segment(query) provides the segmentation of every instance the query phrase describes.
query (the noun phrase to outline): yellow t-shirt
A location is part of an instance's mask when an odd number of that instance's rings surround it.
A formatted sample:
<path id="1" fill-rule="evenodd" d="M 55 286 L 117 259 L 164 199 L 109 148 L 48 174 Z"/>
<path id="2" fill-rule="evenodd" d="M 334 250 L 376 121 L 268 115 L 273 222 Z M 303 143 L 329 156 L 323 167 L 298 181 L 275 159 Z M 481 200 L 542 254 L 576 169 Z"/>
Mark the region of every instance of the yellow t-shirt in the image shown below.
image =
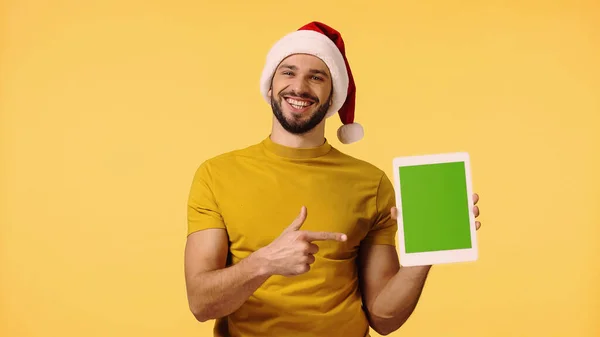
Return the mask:
<path id="1" fill-rule="evenodd" d="M 397 225 L 390 217 L 390 208 L 395 205 L 395 196 L 392 184 L 383 171 L 366 162 L 342 153 L 327 142 L 318 147 L 306 149 L 289 148 L 275 143 L 268 137 L 260 143 L 214 157 L 202 163 L 194 176 L 188 202 L 188 234 L 208 228 L 226 228 L 229 237 L 230 261 L 234 264 L 272 242 L 297 217 L 303 204 L 307 207 L 307 218 L 300 230 L 340 232 L 347 234 L 347 242 L 315 241 L 320 248 L 310 272 L 294 277 L 272 276 L 250 297 L 240 309 L 215 323 L 215 336 L 328 336 L 361 337 L 369 335 L 369 325 L 362 308 L 356 260 L 360 243 L 395 245 Z"/>

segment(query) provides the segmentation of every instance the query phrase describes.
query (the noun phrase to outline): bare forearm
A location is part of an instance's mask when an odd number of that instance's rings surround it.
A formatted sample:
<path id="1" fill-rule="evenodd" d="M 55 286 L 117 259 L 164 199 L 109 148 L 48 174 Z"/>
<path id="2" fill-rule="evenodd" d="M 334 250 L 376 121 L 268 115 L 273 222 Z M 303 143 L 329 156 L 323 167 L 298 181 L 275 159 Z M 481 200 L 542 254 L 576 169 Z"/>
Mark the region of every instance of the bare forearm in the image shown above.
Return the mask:
<path id="1" fill-rule="evenodd" d="M 200 321 L 215 319 L 229 315 L 240 307 L 269 277 L 259 258 L 252 256 L 242 260 L 238 264 L 222 269 L 200 273 L 194 276 L 191 282 L 191 288 L 189 292 L 189 301 L 191 309 L 195 317 Z"/>
<path id="2" fill-rule="evenodd" d="M 386 334 L 396 330 L 408 319 L 416 307 L 431 266 L 425 266 L 423 267 L 402 267 L 387 283 L 376 298 L 369 313 L 371 318 L 372 324 L 376 330 L 381 333 Z"/>

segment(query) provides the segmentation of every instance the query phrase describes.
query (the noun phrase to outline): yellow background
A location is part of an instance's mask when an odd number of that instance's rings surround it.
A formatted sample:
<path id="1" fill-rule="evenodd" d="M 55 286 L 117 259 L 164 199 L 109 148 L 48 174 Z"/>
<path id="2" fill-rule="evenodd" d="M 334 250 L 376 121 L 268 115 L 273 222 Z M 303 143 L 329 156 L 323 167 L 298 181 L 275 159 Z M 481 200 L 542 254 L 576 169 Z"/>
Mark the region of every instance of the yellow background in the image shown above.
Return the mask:
<path id="1" fill-rule="evenodd" d="M 600 336 L 599 160 L 600 146 L 600 4 L 595 1 L 346 1 L 342 2 L 292 1 L 63 1 L 5 0 L 0 9 L 0 179 L 0 335 L 9 337 L 58 336 L 210 336 L 213 322 L 198 324 L 188 310 L 183 279 L 183 250 L 186 228 L 185 203 L 192 176 L 198 164 L 208 157 L 260 141 L 270 131 L 271 111 L 259 95 L 258 82 L 266 51 L 277 38 L 316 18 L 342 31 L 357 84 L 357 121 L 365 125 L 366 139 L 349 146 L 339 144 L 334 134 L 340 123 L 336 116 L 328 121 L 327 137 L 343 151 L 369 161 L 391 173 L 391 161 L 394 156 L 455 151 L 471 152 L 474 188 L 481 196 L 480 260 L 476 263 L 434 266 L 415 315 L 394 336 Z"/>

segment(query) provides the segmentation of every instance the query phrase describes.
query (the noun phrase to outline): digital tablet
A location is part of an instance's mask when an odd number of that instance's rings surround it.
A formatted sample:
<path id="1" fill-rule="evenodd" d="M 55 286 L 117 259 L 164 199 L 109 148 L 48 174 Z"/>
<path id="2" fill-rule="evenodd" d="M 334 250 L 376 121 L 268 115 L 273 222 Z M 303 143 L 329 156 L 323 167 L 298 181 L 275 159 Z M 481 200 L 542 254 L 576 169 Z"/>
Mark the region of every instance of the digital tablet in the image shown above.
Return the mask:
<path id="1" fill-rule="evenodd" d="M 432 154 L 418 156 L 398 157 L 393 159 L 393 169 L 395 181 L 396 203 L 398 214 L 398 241 L 400 262 L 402 266 L 413 266 L 475 261 L 478 257 L 471 176 L 469 154 L 464 152 Z"/>

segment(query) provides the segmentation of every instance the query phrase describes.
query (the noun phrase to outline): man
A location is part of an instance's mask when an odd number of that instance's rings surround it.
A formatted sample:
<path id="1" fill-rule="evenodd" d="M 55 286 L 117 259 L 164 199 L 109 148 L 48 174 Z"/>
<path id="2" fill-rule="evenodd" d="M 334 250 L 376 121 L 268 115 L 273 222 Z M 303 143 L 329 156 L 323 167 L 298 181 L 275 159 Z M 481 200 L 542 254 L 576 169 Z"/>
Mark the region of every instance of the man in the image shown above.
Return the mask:
<path id="1" fill-rule="evenodd" d="M 363 127 L 353 122 L 355 92 L 354 81 L 345 54 L 344 42 L 338 32 L 322 23 L 313 22 L 279 40 L 269 52 L 261 80 L 261 92 L 273 110 L 273 122 L 271 134 L 260 143 L 211 158 L 200 165 L 193 179 L 188 203 L 188 236 L 185 254 L 185 274 L 190 309 L 200 322 L 215 319 L 214 336 L 369 336 L 369 327 L 384 335 L 397 330 L 408 318 L 415 308 L 430 267 L 400 268 L 395 243 L 397 226 L 394 189 L 384 172 L 370 164 L 344 154 L 331 146 L 325 138 L 325 120 L 337 112 L 343 123 L 337 134 L 343 144 L 354 142 L 363 137 Z"/>

